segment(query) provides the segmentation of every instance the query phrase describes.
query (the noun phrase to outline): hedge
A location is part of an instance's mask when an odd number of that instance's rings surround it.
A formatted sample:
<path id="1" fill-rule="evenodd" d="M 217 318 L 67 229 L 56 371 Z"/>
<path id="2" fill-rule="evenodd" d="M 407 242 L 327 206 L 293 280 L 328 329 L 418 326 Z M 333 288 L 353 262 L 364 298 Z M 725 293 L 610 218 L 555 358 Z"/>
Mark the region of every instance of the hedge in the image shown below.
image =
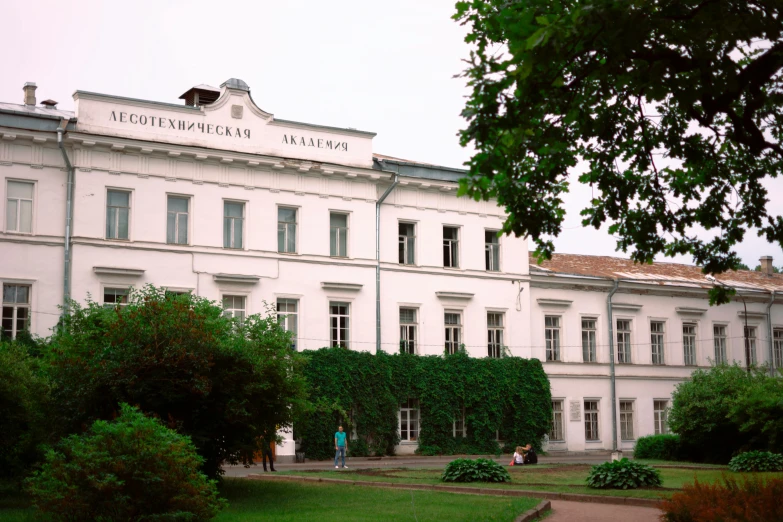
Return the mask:
<path id="1" fill-rule="evenodd" d="M 348 444 L 352 455 L 391 455 L 399 442 L 398 415 L 400 404 L 410 398 L 419 400 L 420 424 L 418 452 L 422 454 L 472 454 L 510 452 L 515 446 L 530 443 L 540 451 L 542 438 L 549 432 L 552 420 L 550 384 L 540 361 L 509 357 L 497 359 L 468 357 L 465 353 L 443 356 L 419 356 L 407 354 L 373 354 L 335 348 L 304 352 L 307 363 L 304 372 L 310 386 L 310 397 L 316 411 L 294 421 L 294 434 L 308 458 L 329 459 L 334 455 L 333 434 L 341 423 L 350 434 L 354 429 L 358 439 Z M 462 414 L 464 408 L 467 437 L 454 438 L 453 420 Z M 495 438 L 498 433 L 503 443 L 502 449 Z"/>

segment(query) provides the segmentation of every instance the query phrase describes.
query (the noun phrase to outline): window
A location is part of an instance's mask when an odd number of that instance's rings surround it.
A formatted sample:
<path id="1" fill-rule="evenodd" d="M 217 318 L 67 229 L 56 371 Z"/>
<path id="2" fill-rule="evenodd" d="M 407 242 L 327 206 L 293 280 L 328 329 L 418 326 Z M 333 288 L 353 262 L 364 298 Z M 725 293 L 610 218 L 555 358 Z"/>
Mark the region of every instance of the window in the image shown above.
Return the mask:
<path id="1" fill-rule="evenodd" d="M 335 257 L 347 257 L 348 218 L 347 214 L 334 213 L 330 213 L 330 256 Z"/>
<path id="2" fill-rule="evenodd" d="M 499 271 L 499 240 L 497 231 L 491 231 L 487 230 L 485 233 L 485 265 L 487 271 Z"/>
<path id="3" fill-rule="evenodd" d="M 341 302 L 330 302 L 330 331 L 331 347 L 336 347 L 349 348 L 349 304 Z"/>
<path id="4" fill-rule="evenodd" d="M 773 359 L 772 364 L 774 368 L 779 368 L 783 367 L 783 329 L 775 329 L 773 332 Z"/>
<path id="5" fill-rule="evenodd" d="M 417 345 L 417 310 L 413 308 L 400 308 L 399 312 L 400 328 L 400 349 L 401 353 L 415 354 Z"/>
<path id="6" fill-rule="evenodd" d="M 654 400 L 654 425 L 655 435 L 668 433 L 668 400 Z"/>
<path id="7" fill-rule="evenodd" d="M 456 438 L 463 438 L 467 436 L 466 429 L 465 416 L 465 412 L 463 407 L 459 413 L 457 417 L 453 420 L 453 436 Z"/>
<path id="8" fill-rule="evenodd" d="M 241 325 L 246 315 L 246 296 L 241 296 L 223 295 L 223 315 L 227 317 L 237 319 Z"/>
<path id="9" fill-rule="evenodd" d="M 596 326 L 597 320 L 594 318 L 583 318 L 581 322 L 582 324 L 582 340 L 583 362 L 596 362 Z"/>
<path id="10" fill-rule="evenodd" d="M 167 243 L 172 244 L 188 244 L 189 197 L 168 196 L 167 205 Z"/>
<path id="11" fill-rule="evenodd" d="M 405 402 L 401 403 L 399 414 L 400 437 L 401 441 L 414 442 L 418 441 L 419 425 L 419 407 L 418 400 L 414 399 L 409 399 Z"/>
<path id="12" fill-rule="evenodd" d="M 126 191 L 108 190 L 107 195 L 106 234 L 106 239 L 116 239 L 127 240 L 129 236 L 130 193 Z"/>
<path id="13" fill-rule="evenodd" d="M 243 248 L 243 235 L 244 213 L 245 203 L 238 202 L 224 201 L 224 248 L 232 248 L 239 249 Z"/>
<path id="14" fill-rule="evenodd" d="M 504 314 L 496 312 L 487 312 L 488 338 L 488 357 L 493 358 L 499 358 L 503 356 L 504 348 Z"/>
<path id="15" fill-rule="evenodd" d="M 688 366 L 696 366 L 696 324 L 683 324 L 683 340 L 684 364 Z"/>
<path id="16" fill-rule="evenodd" d="M 298 301 L 294 299 L 287 299 L 281 298 L 277 300 L 277 313 L 278 321 L 285 330 L 292 333 L 292 349 L 297 350 L 298 320 Z"/>
<path id="17" fill-rule="evenodd" d="M 546 361 L 560 361 L 560 317 L 556 316 L 545 316 L 545 331 L 546 353 Z"/>
<path id="18" fill-rule="evenodd" d="M 564 441 L 564 424 L 563 426 L 564 418 L 563 416 L 564 400 L 552 400 L 553 419 L 552 428 L 549 434 L 549 441 Z"/>
<path id="19" fill-rule="evenodd" d="M 399 223 L 398 228 L 398 232 L 399 264 L 411 265 L 415 265 L 415 224 L 409 223 Z"/>
<path id="20" fill-rule="evenodd" d="M 620 416 L 621 438 L 623 440 L 634 440 L 634 401 L 630 400 L 620 400 Z"/>
<path id="21" fill-rule="evenodd" d="M 457 312 L 446 312 L 444 317 L 445 329 L 445 354 L 452 354 L 457 353 L 460 349 L 460 345 L 462 338 L 461 313 Z"/>
<path id="22" fill-rule="evenodd" d="M 297 209 L 293 208 L 279 207 L 278 210 L 278 252 L 283 253 L 296 253 L 297 212 Z"/>
<path id="23" fill-rule="evenodd" d="M 31 288 L 29 285 L 7 284 L 3 284 L 2 305 L 2 333 L 4 338 L 15 339 L 18 333 L 29 329 L 30 313 L 30 292 Z"/>
<path id="24" fill-rule="evenodd" d="M 128 303 L 129 288 L 110 288 L 106 287 L 103 292 L 103 302 L 105 307 L 119 307 L 126 306 Z"/>
<path id="25" fill-rule="evenodd" d="M 715 364 L 723 364 L 727 362 L 727 354 L 726 350 L 727 340 L 727 329 L 725 325 L 714 325 L 713 328 Z"/>
<path id="26" fill-rule="evenodd" d="M 458 252 L 459 238 L 459 229 L 456 227 L 443 226 L 443 267 L 458 268 L 459 266 Z"/>
<path id="27" fill-rule="evenodd" d="M 746 359 L 747 357 L 746 363 L 750 366 L 754 366 L 757 362 L 756 347 L 757 343 L 756 336 L 756 327 L 747 327 L 744 329 L 745 335 L 744 341 L 746 344 L 745 349 Z"/>
<path id="28" fill-rule="evenodd" d="M 631 320 L 617 320 L 617 359 L 618 363 L 631 363 Z"/>
<path id="29" fill-rule="evenodd" d="M 599 408 L 598 410 L 599 401 L 593 400 L 586 400 L 584 403 L 585 435 L 586 441 L 599 441 L 599 425 L 598 420 Z"/>
<path id="30" fill-rule="evenodd" d="M 654 321 L 650 323 L 651 339 L 651 348 L 652 364 L 657 365 L 664 365 L 664 323 L 659 321 Z"/>
<path id="31" fill-rule="evenodd" d="M 6 232 L 32 233 L 33 203 L 34 183 L 13 181 L 8 181 L 7 186 L 6 219 Z"/>

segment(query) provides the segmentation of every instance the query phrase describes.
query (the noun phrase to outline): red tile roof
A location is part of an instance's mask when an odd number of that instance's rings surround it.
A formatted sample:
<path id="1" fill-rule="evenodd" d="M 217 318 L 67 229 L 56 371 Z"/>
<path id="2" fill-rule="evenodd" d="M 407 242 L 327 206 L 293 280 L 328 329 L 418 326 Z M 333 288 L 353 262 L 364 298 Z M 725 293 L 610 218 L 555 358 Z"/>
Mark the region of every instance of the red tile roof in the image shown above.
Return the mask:
<path id="1" fill-rule="evenodd" d="M 674 284 L 681 282 L 684 286 L 700 285 L 706 288 L 712 285 L 706 279 L 700 267 L 684 264 L 657 262 L 649 265 L 636 263 L 630 260 L 616 257 L 569 254 L 554 254 L 552 259 L 539 265 L 532 251 L 530 255 L 531 274 L 539 274 L 553 273 L 595 277 L 639 280 L 643 282 L 668 281 Z M 761 272 L 741 270 L 729 272 L 717 277 L 719 281 L 730 286 L 740 286 L 751 289 L 766 290 L 783 290 L 783 274 L 768 275 Z"/>

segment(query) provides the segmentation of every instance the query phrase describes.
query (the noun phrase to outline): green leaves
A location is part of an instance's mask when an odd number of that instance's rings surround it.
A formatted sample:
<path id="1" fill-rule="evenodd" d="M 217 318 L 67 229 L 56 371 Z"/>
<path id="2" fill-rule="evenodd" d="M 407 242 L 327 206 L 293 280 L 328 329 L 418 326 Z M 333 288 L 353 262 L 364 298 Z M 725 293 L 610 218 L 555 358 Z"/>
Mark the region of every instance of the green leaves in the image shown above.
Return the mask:
<path id="1" fill-rule="evenodd" d="M 511 480 L 510 473 L 501 465 L 492 460 L 479 458 L 474 460 L 468 459 L 457 459 L 448 463 L 441 477 L 442 482 L 507 482 Z"/>
<path id="2" fill-rule="evenodd" d="M 776 472 L 783 471 L 783 455 L 764 451 L 749 451 L 740 454 L 732 458 L 728 465 L 729 469 L 734 472 Z"/>
<path id="3" fill-rule="evenodd" d="M 783 7 L 774 1 L 763 9 L 749 9 L 744 1 L 650 0 L 629 5 L 619 0 L 594 0 L 590 2 L 476 0 L 458 3 L 455 19 L 472 29 L 465 40 L 475 44 L 465 75 L 472 90 L 464 115 L 467 123 L 460 136 L 461 143 L 476 149 L 460 192 L 473 197 L 496 198 L 509 214 L 503 231 L 531 238 L 541 252 L 551 255 L 550 238 L 561 233 L 565 182 L 576 165 L 588 167 L 580 182 L 590 184 L 596 196 L 582 212 L 584 225 L 600 228 L 607 224 L 617 239 L 617 250 L 630 251 L 633 259 L 643 263 L 659 256 L 690 254 L 706 273 L 719 274 L 740 265 L 734 249 L 751 229 L 777 244 L 783 242 L 783 218 L 773 215 L 764 179 L 783 172 Z M 727 292 L 717 289 L 710 294 L 713 304 L 726 303 Z M 765 42 L 764 48 L 750 51 L 746 42 Z"/>
<path id="4" fill-rule="evenodd" d="M 634 489 L 640 487 L 656 487 L 663 486 L 659 471 L 649 466 L 623 458 L 619 460 L 596 465 L 591 468 L 587 480 L 588 487 L 600 489 Z"/>

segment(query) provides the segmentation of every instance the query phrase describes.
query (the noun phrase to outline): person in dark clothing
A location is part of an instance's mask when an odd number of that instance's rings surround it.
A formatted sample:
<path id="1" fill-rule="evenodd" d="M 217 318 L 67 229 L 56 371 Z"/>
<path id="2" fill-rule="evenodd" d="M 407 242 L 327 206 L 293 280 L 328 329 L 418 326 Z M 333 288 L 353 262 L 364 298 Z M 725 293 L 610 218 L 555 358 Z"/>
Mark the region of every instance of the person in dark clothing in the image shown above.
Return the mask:
<path id="1" fill-rule="evenodd" d="M 529 444 L 524 447 L 525 454 L 524 455 L 524 464 L 537 464 L 537 455 L 535 451 L 530 444 Z"/>
<path id="2" fill-rule="evenodd" d="M 271 472 L 276 472 L 274 465 L 273 457 L 270 440 L 265 431 L 262 443 L 262 458 L 263 466 L 265 473 L 267 470 L 267 466 L 266 462 L 268 457 Z"/>

